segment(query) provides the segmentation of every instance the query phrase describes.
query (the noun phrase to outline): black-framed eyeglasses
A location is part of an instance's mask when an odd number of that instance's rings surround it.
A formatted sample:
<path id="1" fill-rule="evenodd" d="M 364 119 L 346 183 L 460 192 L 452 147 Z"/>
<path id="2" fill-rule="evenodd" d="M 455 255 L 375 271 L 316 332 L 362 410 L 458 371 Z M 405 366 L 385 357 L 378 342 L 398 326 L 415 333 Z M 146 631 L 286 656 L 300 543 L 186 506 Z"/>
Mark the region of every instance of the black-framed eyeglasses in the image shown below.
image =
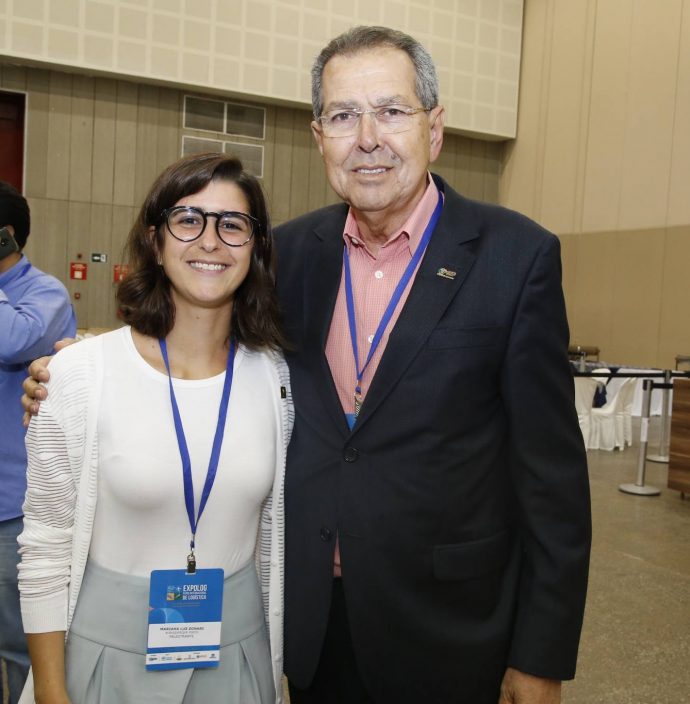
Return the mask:
<path id="1" fill-rule="evenodd" d="M 203 210 L 190 206 L 174 206 L 163 211 L 161 215 L 170 234 L 180 241 L 189 242 L 197 239 L 204 233 L 207 223 L 207 219 L 210 215 L 215 218 L 216 233 L 222 242 L 232 247 L 239 247 L 247 244 L 252 238 L 255 232 L 259 230 L 259 220 L 245 213 L 233 211 L 216 212 Z"/>
<path id="2" fill-rule="evenodd" d="M 413 126 L 413 116 L 422 112 L 430 112 L 430 110 L 422 107 L 414 107 L 398 104 L 392 104 L 383 106 L 370 110 L 362 110 L 358 108 L 342 108 L 329 111 L 316 118 L 321 126 L 324 136 L 329 137 L 346 137 L 356 135 L 363 115 L 370 114 L 375 118 L 376 125 L 381 133 L 396 133 L 408 130 Z"/>

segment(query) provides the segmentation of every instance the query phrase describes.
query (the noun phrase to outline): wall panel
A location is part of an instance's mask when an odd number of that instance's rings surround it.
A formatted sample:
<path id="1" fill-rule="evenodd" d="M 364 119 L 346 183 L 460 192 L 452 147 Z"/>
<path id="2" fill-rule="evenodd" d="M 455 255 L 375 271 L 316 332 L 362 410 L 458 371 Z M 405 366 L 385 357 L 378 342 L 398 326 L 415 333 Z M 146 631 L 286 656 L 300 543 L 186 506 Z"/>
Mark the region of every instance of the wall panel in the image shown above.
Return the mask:
<path id="1" fill-rule="evenodd" d="M 135 84 L 123 81 L 117 81 L 117 101 L 115 135 L 113 203 L 117 205 L 130 205 L 134 204 L 135 182 L 133 175 L 135 171 L 137 150 L 136 149 L 138 110 L 138 88 Z M 104 168 L 103 164 L 98 168 Z"/>
<path id="2" fill-rule="evenodd" d="M 519 139 L 507 144 L 499 187 L 500 202 L 508 207 L 521 209 L 537 218 L 542 166 L 539 162 L 542 141 L 540 136 L 544 130 L 545 110 L 543 97 L 547 68 L 549 35 L 547 29 L 551 24 L 551 4 L 547 2 L 526 2 L 522 33 L 529 37 L 540 37 L 542 41 L 532 41 L 523 44 L 520 89 L 518 130 Z"/>
<path id="3" fill-rule="evenodd" d="M 615 291 L 612 262 L 616 262 L 617 246 L 616 233 L 589 233 L 578 236 L 574 282 L 573 288 L 565 287 L 566 298 L 569 308 L 572 312 L 571 322 L 571 339 L 574 344 L 598 346 L 602 352 L 602 359 L 608 360 L 612 339 L 612 322 L 610 312 L 614 303 Z M 569 252 L 565 251 L 563 256 L 567 256 Z"/>
<path id="4" fill-rule="evenodd" d="M 70 159 L 72 155 L 71 134 L 70 124 L 71 120 L 72 101 L 71 97 L 73 77 L 67 74 L 52 72 L 50 76 L 48 140 L 45 169 L 47 174 L 46 197 L 53 199 L 68 200 L 69 192 Z"/>
<path id="5" fill-rule="evenodd" d="M 653 366 L 657 363 L 659 339 L 659 320 L 665 239 L 665 229 L 616 233 L 616 251 L 620 252 L 625 246 L 626 258 L 626 267 L 611 267 L 609 274 L 613 281 L 614 291 L 611 320 L 611 345 L 606 357 L 623 362 L 630 359 L 640 366 Z"/>
<path id="6" fill-rule="evenodd" d="M 27 70 L 25 67 L 16 65 L 5 65 L 3 69 L 2 79 L 3 81 L 3 87 L 9 90 L 25 91 L 27 83 Z"/>
<path id="7" fill-rule="evenodd" d="M 274 149 L 264 148 L 264 154 L 263 177 L 262 181 L 266 194 L 273 192 Z M 265 129 L 265 146 L 271 145 L 275 143 L 275 124 L 277 107 L 273 106 L 266 106 Z"/>
<path id="8" fill-rule="evenodd" d="M 97 79 L 95 84 L 94 99 L 93 156 L 92 181 L 92 199 L 94 203 L 112 204 L 114 192 L 114 171 L 113 166 L 115 158 L 116 136 L 117 84 L 113 79 Z M 98 168 L 101 163 L 104 168 Z"/>
<path id="9" fill-rule="evenodd" d="M 679 54 L 679 34 L 682 0 L 639 0 L 633 4 L 634 8 L 630 40 L 634 48 L 629 57 L 629 75 L 621 185 L 619 228 L 624 230 L 656 227 L 666 223 L 670 174 L 676 82 Z M 648 138 L 653 125 L 654 139 Z"/>
<path id="10" fill-rule="evenodd" d="M 659 339 L 659 363 L 665 368 L 673 368 L 676 354 L 690 354 L 690 328 L 687 311 L 688 301 L 688 280 L 690 276 L 690 225 L 668 228 L 666 232 L 666 241 L 661 288 Z"/>
<path id="11" fill-rule="evenodd" d="M 69 169 L 69 199 L 73 201 L 81 201 L 90 202 L 92 198 L 92 171 L 94 135 L 94 79 L 84 76 L 74 76 L 72 84 L 72 98 L 70 120 L 70 143 L 80 148 L 70 150 Z"/>
<path id="12" fill-rule="evenodd" d="M 136 136 L 136 156 L 134 172 L 134 201 L 139 203 L 145 195 L 151 184 L 165 164 L 159 168 L 157 141 L 159 112 L 158 108 L 159 92 L 164 89 L 146 85 L 140 85 L 138 96 L 137 127 Z"/>
<path id="13" fill-rule="evenodd" d="M 690 127 L 690 56 L 690 3 L 684 2 L 682 8 L 682 17 L 680 23 L 680 40 L 675 90 L 676 99 L 674 117 L 671 173 L 669 187 L 668 225 L 673 226 L 682 225 L 690 223 Z"/>
<path id="14" fill-rule="evenodd" d="M 168 90 L 162 90 L 159 95 L 158 106 L 158 120 L 156 134 L 157 167 L 156 172 L 160 172 L 166 165 L 170 163 L 179 155 L 180 143 L 180 131 L 182 124 L 182 112 L 183 96 L 176 91 Z"/>
<path id="15" fill-rule="evenodd" d="M 106 324 L 97 327 L 111 327 L 114 322 L 113 317 L 115 312 L 114 295 L 114 287 L 112 283 L 112 267 L 115 257 L 112 247 L 113 239 L 113 206 L 109 204 L 99 204 L 95 203 L 90 205 L 88 214 L 90 234 L 88 252 L 108 253 L 108 261 L 104 263 L 96 263 L 89 261 L 88 293 L 85 297 L 86 320 L 90 321 L 103 320 Z"/>
<path id="16" fill-rule="evenodd" d="M 587 67 L 586 55 L 578 51 L 580 46 L 590 44 L 593 38 L 589 36 L 591 28 L 590 16 L 593 5 L 589 3 L 588 12 L 583 12 L 579 3 L 558 3 L 554 9 L 552 52 L 548 80 L 548 95 L 546 121 L 543 133 L 544 149 L 544 163 L 539 202 L 539 220 L 547 228 L 557 232 L 570 232 L 574 230 L 578 206 L 576 202 L 577 183 L 583 155 L 582 135 L 579 121 L 571 118 L 589 105 L 589 76 L 584 75 Z"/>
<path id="17" fill-rule="evenodd" d="M 68 246 L 69 220 L 68 214 L 69 206 L 68 201 L 28 197 L 31 213 L 32 227 L 25 251 L 27 255 L 37 267 L 56 276 L 66 283 L 68 268 Z"/>
<path id="18" fill-rule="evenodd" d="M 289 213 L 303 213 L 309 211 L 309 178 L 310 154 L 313 148 L 311 132 L 308 128 L 307 121 L 301 119 L 301 114 L 294 111 L 292 134 L 293 138 L 292 143 L 292 165 L 290 179 L 291 188 Z"/>
<path id="19" fill-rule="evenodd" d="M 28 72 L 26 88 L 28 93 L 27 108 L 27 132 L 33 136 L 25 142 L 26 157 L 25 172 L 25 191 L 27 196 L 39 198 L 45 198 L 47 194 L 47 158 L 49 138 L 50 106 L 50 75 L 48 71 L 35 69 Z"/>
<path id="20" fill-rule="evenodd" d="M 277 224 L 289 219 L 290 215 L 291 180 L 293 155 L 292 143 L 295 126 L 295 116 L 293 110 L 286 108 L 277 108 L 275 114 L 274 149 L 272 179 L 271 205 L 273 221 Z"/>
<path id="21" fill-rule="evenodd" d="M 628 99 L 629 64 L 633 5 L 629 0 L 611 0 L 604 3 L 598 3 L 597 17 L 593 53 L 593 67 L 590 111 L 588 117 L 588 138 L 583 201 L 583 231 L 616 230 L 619 220 L 623 159 L 624 159 L 626 124 L 629 112 Z"/>

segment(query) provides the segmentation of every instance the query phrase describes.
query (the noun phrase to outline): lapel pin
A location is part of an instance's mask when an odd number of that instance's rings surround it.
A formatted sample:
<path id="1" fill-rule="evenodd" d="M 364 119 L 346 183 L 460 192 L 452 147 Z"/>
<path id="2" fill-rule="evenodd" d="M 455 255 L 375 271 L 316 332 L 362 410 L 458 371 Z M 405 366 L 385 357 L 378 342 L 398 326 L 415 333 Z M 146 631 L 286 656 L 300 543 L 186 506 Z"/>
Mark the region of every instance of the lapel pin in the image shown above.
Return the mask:
<path id="1" fill-rule="evenodd" d="M 453 280 L 456 276 L 456 272 L 445 268 L 440 268 L 436 273 L 437 276 L 448 279 Z"/>

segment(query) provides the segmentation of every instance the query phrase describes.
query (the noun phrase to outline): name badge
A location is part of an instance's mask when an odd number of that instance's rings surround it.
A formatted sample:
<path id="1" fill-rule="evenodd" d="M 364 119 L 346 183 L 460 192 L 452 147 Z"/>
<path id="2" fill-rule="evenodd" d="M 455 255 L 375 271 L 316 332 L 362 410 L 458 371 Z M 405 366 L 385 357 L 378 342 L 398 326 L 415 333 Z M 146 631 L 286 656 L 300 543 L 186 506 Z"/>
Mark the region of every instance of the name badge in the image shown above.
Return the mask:
<path id="1" fill-rule="evenodd" d="M 201 569 L 192 574 L 182 570 L 155 570 L 151 572 L 150 586 L 146 670 L 161 670 L 217 667 L 219 663 L 224 577 L 223 569 Z"/>

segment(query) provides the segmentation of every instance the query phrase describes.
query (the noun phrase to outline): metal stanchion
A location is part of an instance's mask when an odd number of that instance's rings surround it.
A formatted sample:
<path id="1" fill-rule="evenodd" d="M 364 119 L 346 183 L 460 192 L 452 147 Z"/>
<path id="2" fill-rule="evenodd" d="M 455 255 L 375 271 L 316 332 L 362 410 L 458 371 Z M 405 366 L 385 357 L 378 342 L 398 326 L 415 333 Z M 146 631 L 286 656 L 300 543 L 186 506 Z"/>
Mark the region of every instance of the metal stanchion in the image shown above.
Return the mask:
<path id="1" fill-rule="evenodd" d="M 661 424 L 659 448 L 658 454 L 649 454 L 646 459 L 654 462 L 665 463 L 669 463 L 670 431 L 669 414 L 670 396 L 671 370 L 665 370 L 664 375 L 664 387 L 662 391 L 662 401 Z"/>
<path id="2" fill-rule="evenodd" d="M 649 379 L 643 379 L 643 396 L 640 441 L 640 450 L 638 456 L 638 469 L 637 480 L 635 484 L 620 484 L 619 490 L 626 493 L 644 496 L 652 496 L 661 494 L 660 490 L 655 487 L 645 485 L 645 466 L 647 449 L 649 421 L 651 400 L 651 394 L 653 386 L 653 382 Z"/>

